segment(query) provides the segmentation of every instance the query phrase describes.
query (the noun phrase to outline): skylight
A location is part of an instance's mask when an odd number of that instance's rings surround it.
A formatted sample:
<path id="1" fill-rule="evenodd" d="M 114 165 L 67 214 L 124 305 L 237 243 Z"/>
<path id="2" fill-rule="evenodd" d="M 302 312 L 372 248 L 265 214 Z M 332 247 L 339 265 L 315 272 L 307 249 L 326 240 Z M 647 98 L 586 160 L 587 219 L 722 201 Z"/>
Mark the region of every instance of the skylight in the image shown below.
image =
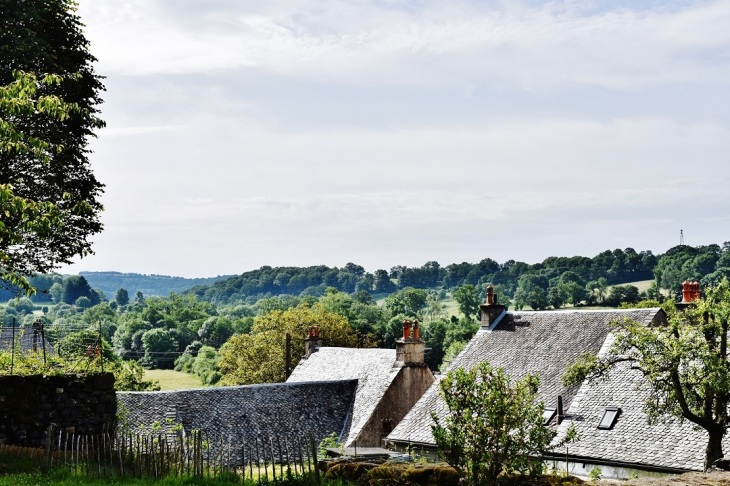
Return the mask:
<path id="1" fill-rule="evenodd" d="M 616 422 L 617 418 L 621 411 L 620 408 L 613 407 L 605 408 L 604 414 L 597 428 L 600 429 L 608 430 L 612 429 Z"/>
<path id="2" fill-rule="evenodd" d="M 555 416 L 556 412 L 556 408 L 545 408 L 543 414 L 543 425 L 549 425 Z"/>

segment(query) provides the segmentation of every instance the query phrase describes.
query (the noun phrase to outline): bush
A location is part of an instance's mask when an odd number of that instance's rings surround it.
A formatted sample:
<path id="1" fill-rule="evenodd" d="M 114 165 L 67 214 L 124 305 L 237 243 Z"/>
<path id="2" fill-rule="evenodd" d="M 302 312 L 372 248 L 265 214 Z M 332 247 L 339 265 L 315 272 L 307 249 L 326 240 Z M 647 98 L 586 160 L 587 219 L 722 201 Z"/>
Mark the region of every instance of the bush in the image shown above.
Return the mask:
<path id="1" fill-rule="evenodd" d="M 543 425 L 543 404 L 537 400 L 539 377 L 530 374 L 514 383 L 502 368 L 493 369 L 486 361 L 468 371 L 461 368 L 450 372 L 440 383 L 441 392 L 449 411 L 445 419 L 439 419 L 434 413 L 432 430 L 440 456 L 473 485 L 496 484 L 498 475 L 504 470 L 523 473 L 537 474 L 542 472 L 541 461 L 530 458 L 543 456 L 555 433 Z"/>

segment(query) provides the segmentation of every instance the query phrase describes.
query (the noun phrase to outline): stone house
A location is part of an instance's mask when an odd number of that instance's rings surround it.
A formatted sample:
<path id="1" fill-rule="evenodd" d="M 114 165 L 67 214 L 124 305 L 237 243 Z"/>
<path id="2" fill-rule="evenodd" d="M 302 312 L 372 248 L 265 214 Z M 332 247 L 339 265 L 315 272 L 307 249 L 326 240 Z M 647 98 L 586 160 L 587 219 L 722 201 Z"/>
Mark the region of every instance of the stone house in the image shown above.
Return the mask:
<path id="1" fill-rule="evenodd" d="M 539 396 L 546 406 L 546 419 L 554 421 L 555 415 L 563 416 L 556 441 L 563 437 L 571 424 L 575 425 L 581 439 L 564 450 L 556 451 L 549 461 L 556 467 L 566 469 L 565 457 L 568 456 L 568 468 L 572 474 L 586 475 L 595 467 L 601 467 L 604 477 L 627 477 L 631 474 L 646 476 L 702 470 L 707 437 L 705 431 L 693 429 L 692 424 L 671 418 L 652 426 L 643 410 L 648 390 L 640 373 L 625 366 L 616 368 L 607 380 L 594 385 L 586 383 L 566 388 L 560 380 L 564 372 L 582 353 L 600 354 L 608 351 L 613 340 L 609 325 L 613 321 L 626 318 L 651 326 L 666 324 L 666 314 L 659 308 L 622 310 L 575 311 L 507 312 L 504 307 L 488 301 L 482 308 L 482 327 L 449 368 L 470 368 L 483 361 L 502 367 L 514 378 L 520 378 L 531 372 L 540 376 Z M 434 453 L 435 444 L 431 431 L 431 412 L 443 418 L 448 410 L 439 393 L 438 379 L 384 441 L 391 448 L 402 449 L 409 445 Z"/>
<path id="2" fill-rule="evenodd" d="M 339 437 L 345 446 L 380 447 L 385 438 L 434 382 L 435 378 L 424 361 L 425 344 L 419 335 L 418 322 L 411 323 L 406 320 L 403 337 L 396 341 L 396 349 L 322 347 L 317 328 L 309 328 L 305 355 L 289 377 L 287 383 L 323 381 L 357 380 L 351 423 L 348 430 Z"/>

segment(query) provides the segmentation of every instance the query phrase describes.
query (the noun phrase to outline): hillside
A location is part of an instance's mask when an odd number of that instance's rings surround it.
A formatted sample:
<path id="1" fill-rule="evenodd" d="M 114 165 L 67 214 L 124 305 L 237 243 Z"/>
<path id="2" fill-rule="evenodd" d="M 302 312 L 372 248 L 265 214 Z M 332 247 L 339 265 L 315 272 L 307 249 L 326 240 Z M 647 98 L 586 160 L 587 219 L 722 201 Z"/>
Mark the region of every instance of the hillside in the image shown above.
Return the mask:
<path id="1" fill-rule="evenodd" d="M 110 271 L 111 272 L 82 272 L 78 274 L 85 277 L 91 287 L 101 289 L 108 298 L 113 298 L 118 288 L 125 288 L 132 297 L 137 291 L 141 291 L 145 296 L 167 296 L 172 292 L 178 293 L 195 286 L 212 284 L 217 281 L 231 278 L 231 276 L 220 276 L 208 278 L 189 278 L 150 274 L 126 273 Z"/>

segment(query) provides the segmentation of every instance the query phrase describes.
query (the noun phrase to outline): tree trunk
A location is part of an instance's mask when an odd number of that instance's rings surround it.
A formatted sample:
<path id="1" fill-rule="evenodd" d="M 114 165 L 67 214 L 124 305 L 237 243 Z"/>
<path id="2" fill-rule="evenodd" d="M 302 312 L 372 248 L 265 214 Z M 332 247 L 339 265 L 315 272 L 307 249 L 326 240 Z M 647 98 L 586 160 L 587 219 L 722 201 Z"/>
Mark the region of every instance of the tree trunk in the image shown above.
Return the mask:
<path id="1" fill-rule="evenodd" d="M 723 428 L 718 427 L 713 430 L 708 430 L 708 444 L 706 449 L 706 453 L 704 469 L 706 471 L 710 468 L 715 461 L 723 457 L 722 445 L 722 441 L 724 434 Z"/>

